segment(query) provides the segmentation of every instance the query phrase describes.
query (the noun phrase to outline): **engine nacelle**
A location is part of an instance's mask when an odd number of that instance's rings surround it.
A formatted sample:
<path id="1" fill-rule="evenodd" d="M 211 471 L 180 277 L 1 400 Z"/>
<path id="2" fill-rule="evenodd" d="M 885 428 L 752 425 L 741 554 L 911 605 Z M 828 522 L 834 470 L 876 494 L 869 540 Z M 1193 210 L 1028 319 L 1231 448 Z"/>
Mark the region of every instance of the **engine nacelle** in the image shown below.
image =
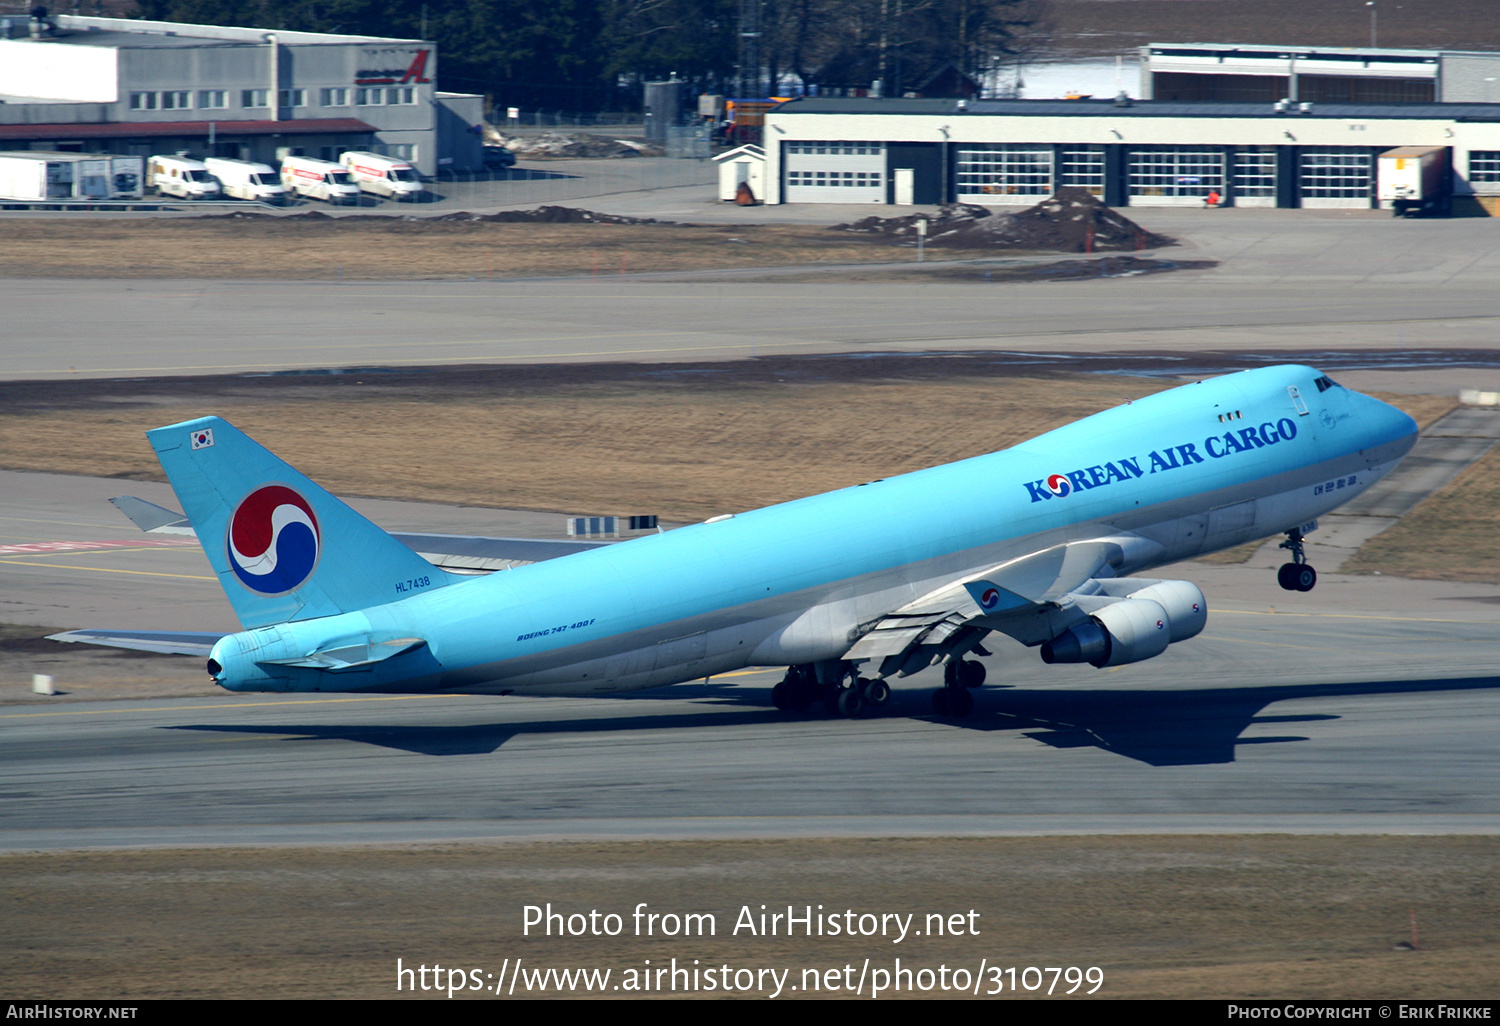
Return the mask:
<path id="1" fill-rule="evenodd" d="M 1120 600 L 1097 608 L 1088 621 L 1041 645 L 1041 656 L 1046 663 L 1089 663 L 1097 667 L 1113 666 L 1144 660 L 1158 655 L 1172 643 L 1188 639 L 1200 633 L 1206 624 L 1206 602 L 1200 589 L 1190 582 L 1117 579 L 1099 583 L 1106 594 L 1124 595 Z"/>
<path id="2" fill-rule="evenodd" d="M 1148 599 L 1159 603 L 1166 612 L 1170 627 L 1170 642 L 1175 643 L 1194 637 L 1205 628 L 1207 616 L 1206 600 L 1200 588 L 1191 582 L 1176 580 L 1162 580 L 1141 589 L 1129 592 L 1127 599 Z"/>

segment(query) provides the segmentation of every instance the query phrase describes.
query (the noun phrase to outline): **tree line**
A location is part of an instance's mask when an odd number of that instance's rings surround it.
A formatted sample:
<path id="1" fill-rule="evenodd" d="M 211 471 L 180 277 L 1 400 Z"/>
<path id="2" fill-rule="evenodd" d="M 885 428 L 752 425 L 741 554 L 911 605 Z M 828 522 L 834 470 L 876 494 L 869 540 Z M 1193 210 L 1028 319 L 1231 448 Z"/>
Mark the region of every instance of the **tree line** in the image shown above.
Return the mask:
<path id="1" fill-rule="evenodd" d="M 440 88 L 489 95 L 496 105 L 581 111 L 632 109 L 641 105 L 640 83 L 675 76 L 702 92 L 767 95 L 790 74 L 822 89 L 868 88 L 879 79 L 886 96 L 915 91 L 934 73 L 950 66 L 974 78 L 1023 52 L 1040 37 L 1041 0 L 232 0 L 138 0 L 138 14 L 145 19 L 277 29 L 428 39 L 438 44 Z"/>

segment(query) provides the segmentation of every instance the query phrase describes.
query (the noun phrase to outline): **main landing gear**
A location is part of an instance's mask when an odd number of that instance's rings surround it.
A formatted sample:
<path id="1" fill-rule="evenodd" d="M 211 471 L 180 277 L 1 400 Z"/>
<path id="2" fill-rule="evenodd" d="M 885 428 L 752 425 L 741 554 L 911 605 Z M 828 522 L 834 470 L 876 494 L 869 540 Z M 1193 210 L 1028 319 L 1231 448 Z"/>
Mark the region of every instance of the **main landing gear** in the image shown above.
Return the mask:
<path id="1" fill-rule="evenodd" d="M 878 709 L 889 701 L 892 689 L 882 678 L 860 678 L 853 663 L 807 664 L 789 667 L 785 677 L 772 689 L 772 702 L 778 710 L 799 713 L 805 712 L 817 701 L 821 701 L 829 713 L 850 718 Z"/>
<path id="2" fill-rule="evenodd" d="M 985 667 L 975 660 L 951 660 L 944 665 L 944 686 L 934 691 L 932 697 L 933 709 L 938 715 L 962 719 L 970 715 L 973 709 L 973 698 L 970 691 L 983 685 L 986 675 Z"/>
<path id="3" fill-rule="evenodd" d="M 1304 536 L 1300 529 L 1294 529 L 1287 532 L 1287 540 L 1281 543 L 1279 547 L 1290 550 L 1292 561 L 1281 566 L 1278 571 L 1277 577 L 1279 585 L 1285 590 L 1307 592 L 1312 590 L 1316 584 L 1317 576 L 1315 569 L 1306 562 L 1304 543 Z"/>

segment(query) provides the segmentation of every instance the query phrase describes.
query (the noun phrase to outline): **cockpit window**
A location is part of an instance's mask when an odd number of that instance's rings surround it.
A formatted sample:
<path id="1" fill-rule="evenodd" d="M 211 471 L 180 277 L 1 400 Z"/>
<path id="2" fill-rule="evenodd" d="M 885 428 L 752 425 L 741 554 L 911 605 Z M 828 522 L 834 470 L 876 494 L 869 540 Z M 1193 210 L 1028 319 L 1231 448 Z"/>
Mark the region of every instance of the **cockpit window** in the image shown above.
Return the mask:
<path id="1" fill-rule="evenodd" d="M 1337 383 L 1327 376 L 1321 376 L 1314 381 L 1320 393 L 1326 391 L 1331 388 L 1340 387 Z"/>

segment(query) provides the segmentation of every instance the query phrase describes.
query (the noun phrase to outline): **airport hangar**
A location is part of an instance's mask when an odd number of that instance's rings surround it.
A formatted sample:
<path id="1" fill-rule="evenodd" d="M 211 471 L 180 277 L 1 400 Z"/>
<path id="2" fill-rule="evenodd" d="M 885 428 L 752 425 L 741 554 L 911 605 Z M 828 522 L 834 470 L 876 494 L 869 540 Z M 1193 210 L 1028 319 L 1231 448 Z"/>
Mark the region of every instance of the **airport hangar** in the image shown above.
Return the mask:
<path id="1" fill-rule="evenodd" d="M 1500 103 L 1224 102 L 1167 100 L 992 100 L 841 98 L 807 98 L 782 103 L 766 115 L 764 157 L 735 155 L 734 160 L 764 160 L 765 203 L 823 203 L 1032 205 L 1065 185 L 1085 188 L 1111 206 L 1201 206 L 1210 192 L 1218 192 L 1225 205 L 1294 208 L 1378 208 L 1376 172 L 1379 154 L 1398 147 L 1435 147 L 1446 151 L 1455 213 L 1500 213 Z"/>
<path id="2" fill-rule="evenodd" d="M 445 168 L 468 171 L 482 167 L 482 96 L 436 91 L 437 48 L 429 41 L 61 15 L 46 23 L 18 16 L 0 19 L 0 150 L 60 150 L 147 156 L 180 151 L 276 164 L 288 154 L 335 160 L 344 150 L 369 150 L 410 161 L 426 176 Z"/>

